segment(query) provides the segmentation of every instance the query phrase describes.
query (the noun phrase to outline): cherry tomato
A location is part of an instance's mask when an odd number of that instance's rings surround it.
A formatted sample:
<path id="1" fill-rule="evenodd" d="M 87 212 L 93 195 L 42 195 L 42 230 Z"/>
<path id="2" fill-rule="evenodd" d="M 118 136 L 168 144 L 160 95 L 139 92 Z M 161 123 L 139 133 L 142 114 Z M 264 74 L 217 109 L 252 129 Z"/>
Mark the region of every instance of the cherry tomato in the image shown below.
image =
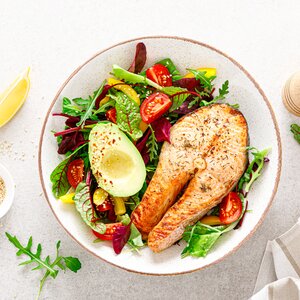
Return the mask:
<path id="1" fill-rule="evenodd" d="M 171 75 L 169 71 L 165 66 L 160 64 L 157 64 L 146 70 L 146 74 L 147 78 L 148 78 L 161 86 L 165 87 L 168 86 L 172 86 L 172 80 Z"/>
<path id="2" fill-rule="evenodd" d="M 68 181 L 72 187 L 76 188 L 79 183 L 83 180 L 84 165 L 84 161 L 81 159 L 77 159 L 72 161 L 71 162 L 68 166 L 67 173 L 67 177 Z"/>
<path id="3" fill-rule="evenodd" d="M 230 192 L 222 201 L 220 205 L 220 221 L 224 224 L 229 224 L 235 222 L 240 216 L 242 212 L 242 203 L 238 194 L 234 192 Z"/>
<path id="4" fill-rule="evenodd" d="M 96 237 L 102 240 L 111 240 L 113 239 L 113 235 L 118 227 L 122 226 L 124 225 L 120 222 L 116 223 L 106 224 L 106 230 L 104 234 L 101 234 L 93 230 L 92 231 Z"/>
<path id="5" fill-rule="evenodd" d="M 114 108 L 109 109 L 106 113 L 106 118 L 110 121 L 114 123 L 116 123 L 117 116 L 116 115 L 116 109 Z"/>
<path id="6" fill-rule="evenodd" d="M 151 95 L 144 100 L 140 108 L 140 111 L 142 119 L 145 123 L 149 124 L 160 117 L 162 115 L 172 106 L 172 102 L 168 96 L 162 93 L 158 92 Z"/>
<path id="7" fill-rule="evenodd" d="M 96 205 L 96 209 L 100 212 L 103 212 L 108 211 L 113 208 L 113 206 L 112 202 L 108 199 L 106 199 L 103 203 L 97 206 Z"/>

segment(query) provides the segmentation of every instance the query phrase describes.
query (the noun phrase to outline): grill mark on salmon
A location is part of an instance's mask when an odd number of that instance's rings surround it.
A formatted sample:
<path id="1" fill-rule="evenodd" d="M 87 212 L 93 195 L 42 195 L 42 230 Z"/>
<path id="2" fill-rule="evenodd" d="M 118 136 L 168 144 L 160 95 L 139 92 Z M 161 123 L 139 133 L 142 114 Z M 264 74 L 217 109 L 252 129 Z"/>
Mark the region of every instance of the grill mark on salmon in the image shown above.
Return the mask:
<path id="1" fill-rule="evenodd" d="M 162 148 L 157 169 L 140 204 L 132 214 L 132 220 L 145 238 L 149 233 L 148 242 L 149 247 L 155 252 L 161 251 L 168 247 L 181 238 L 185 227 L 195 223 L 213 207 L 217 205 L 222 199 L 235 185 L 245 170 L 247 162 L 247 154 L 246 147 L 248 143 L 248 132 L 246 120 L 240 112 L 224 104 L 215 104 L 210 106 L 201 108 L 183 117 L 172 127 L 170 136 L 171 144 L 165 142 Z M 187 188 L 176 203 L 177 196 L 186 184 Z"/>

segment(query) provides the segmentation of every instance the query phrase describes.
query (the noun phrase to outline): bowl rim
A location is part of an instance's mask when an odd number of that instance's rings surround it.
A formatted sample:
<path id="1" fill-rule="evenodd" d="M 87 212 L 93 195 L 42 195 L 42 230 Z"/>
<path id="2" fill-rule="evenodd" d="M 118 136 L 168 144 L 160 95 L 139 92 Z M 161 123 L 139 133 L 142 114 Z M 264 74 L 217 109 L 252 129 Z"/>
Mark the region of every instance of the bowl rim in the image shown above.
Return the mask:
<path id="1" fill-rule="evenodd" d="M 251 238 L 254 233 L 262 223 L 272 204 L 277 191 L 280 179 L 282 164 L 282 146 L 279 128 L 274 111 L 270 103 L 265 94 L 259 85 L 246 69 L 234 59 L 220 50 L 205 43 L 188 38 L 173 36 L 155 35 L 153 36 L 143 36 L 123 41 L 99 51 L 74 70 L 59 89 L 51 103 L 44 120 L 40 136 L 38 156 L 38 163 L 39 175 L 44 195 L 55 217 L 59 223 L 70 236 L 82 247 L 91 254 L 105 262 L 126 271 L 142 275 L 161 276 L 169 276 L 186 274 L 198 271 L 220 262 L 238 250 L 245 242 Z M 278 149 L 278 165 L 274 187 L 267 206 L 258 222 L 250 232 L 243 239 L 238 245 L 218 259 L 206 265 L 193 270 L 178 272 L 160 274 L 156 273 L 143 272 L 129 269 L 118 265 L 103 258 L 90 250 L 83 244 L 76 239 L 69 230 L 65 228 L 56 214 L 49 200 L 44 181 L 42 169 L 42 163 L 41 159 L 42 155 L 42 147 L 45 130 L 46 125 L 49 119 L 50 113 L 54 105 L 58 99 L 62 91 L 72 78 L 87 64 L 98 56 L 107 51 L 118 46 L 136 41 L 145 40 L 148 39 L 169 39 L 178 40 L 195 44 L 209 49 L 223 56 L 229 60 L 242 71 L 253 84 L 260 94 L 265 102 L 270 112 L 275 129 Z"/>

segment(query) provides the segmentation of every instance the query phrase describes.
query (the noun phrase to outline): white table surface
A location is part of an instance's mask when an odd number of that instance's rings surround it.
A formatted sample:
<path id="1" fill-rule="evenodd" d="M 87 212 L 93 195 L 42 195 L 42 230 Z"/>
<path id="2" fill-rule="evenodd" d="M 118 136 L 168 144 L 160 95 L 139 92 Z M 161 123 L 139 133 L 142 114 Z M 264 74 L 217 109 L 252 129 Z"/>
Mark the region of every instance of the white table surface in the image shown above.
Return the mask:
<path id="1" fill-rule="evenodd" d="M 0 299 L 33 299 L 37 293 L 40 271 L 29 272 L 29 268 L 16 266 L 21 261 L 16 258 L 14 249 L 4 235 L 5 231 L 15 234 L 25 243 L 31 234 L 36 242 L 42 242 L 46 254 L 54 253 L 55 242 L 60 239 L 62 243 L 62 253 L 79 257 L 82 262 L 82 269 L 76 274 L 70 272 L 59 274 L 57 279 L 47 281 L 40 299 L 246 299 L 251 295 L 260 263 L 267 240 L 274 238 L 292 226 L 300 215 L 300 162 L 299 158 L 300 146 L 293 139 L 288 127 L 292 122 L 300 120 L 286 111 L 281 100 L 281 88 L 287 78 L 295 71 L 300 70 L 300 1 L 233 1 L 181 1 L 177 0 L 159 1 L 134 0 L 130 1 L 102 0 L 61 1 L 57 0 L 37 1 L 20 1 L 0 0 L 0 90 L 4 89 L 27 65 L 32 67 L 31 77 L 32 85 L 28 100 L 14 119 L 0 130 L 0 142 L 6 141 L 12 144 L 12 151 L 0 151 L 0 161 L 10 169 L 17 185 L 14 205 L 8 215 L 0 220 Z M 243 65 L 259 83 L 273 106 L 280 127 L 283 147 L 283 167 L 279 189 L 273 205 L 264 222 L 251 239 L 234 254 L 218 264 L 201 271 L 186 275 L 171 277 L 142 276 L 126 272 L 105 263 L 86 252 L 68 236 L 55 219 L 42 193 L 38 172 L 37 151 L 42 122 L 48 108 L 58 88 L 74 69 L 97 51 L 124 40 L 147 35 L 173 35 L 191 38 L 207 43 L 225 52 Z"/>

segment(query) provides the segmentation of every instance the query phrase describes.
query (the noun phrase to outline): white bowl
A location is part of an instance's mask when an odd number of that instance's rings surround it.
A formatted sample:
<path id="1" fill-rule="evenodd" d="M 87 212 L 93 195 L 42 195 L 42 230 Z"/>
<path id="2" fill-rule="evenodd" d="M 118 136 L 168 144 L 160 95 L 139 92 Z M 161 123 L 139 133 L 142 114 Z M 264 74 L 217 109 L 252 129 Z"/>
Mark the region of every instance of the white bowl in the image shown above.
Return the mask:
<path id="1" fill-rule="evenodd" d="M 5 196 L 2 203 L 0 203 L 0 218 L 4 217 L 11 207 L 14 199 L 14 195 L 15 187 L 13 179 L 9 171 L 1 164 L 0 165 L 0 178 L 1 176 L 5 184 L 6 191 Z"/>
<path id="2" fill-rule="evenodd" d="M 197 270 L 219 261 L 237 249 L 247 239 L 252 235 L 262 221 L 271 204 L 278 186 L 281 167 L 281 148 L 280 135 L 274 113 L 268 100 L 259 86 L 245 69 L 234 60 L 218 50 L 199 42 L 182 38 L 172 37 L 145 37 L 124 42 L 111 47 L 98 53 L 74 71 L 59 90 L 48 111 L 41 134 L 39 153 L 39 164 L 41 181 L 46 198 L 53 212 L 63 227 L 77 242 L 94 255 L 114 265 L 130 271 L 156 275 L 181 274 Z M 180 255 L 185 243 L 181 241 L 180 246 L 175 245 L 159 254 L 153 254 L 149 248 L 143 249 L 139 254 L 124 250 L 120 255 L 115 255 L 111 246 L 107 243 L 93 243 L 94 237 L 89 229 L 81 219 L 73 206 L 60 203 L 52 195 L 49 177 L 51 172 L 62 159 L 57 153 L 57 143 L 50 130 L 60 130 L 63 126 L 63 119 L 51 116 L 51 112 L 59 112 L 61 108 L 61 101 L 63 96 L 73 98 L 81 96 L 85 97 L 93 92 L 109 74 L 113 63 L 128 68 L 134 55 L 136 43 L 143 41 L 147 48 L 147 66 L 151 66 L 155 62 L 163 58 L 170 57 L 183 73 L 185 68 L 208 67 L 214 67 L 218 69 L 217 86 L 228 78 L 230 85 L 229 103 L 240 103 L 240 109 L 248 121 L 251 145 L 260 149 L 271 147 L 272 151 L 269 155 L 270 161 L 266 167 L 263 174 L 255 183 L 248 197 L 250 213 L 246 214 L 243 225 L 239 230 L 235 230 L 223 235 L 215 246 L 205 258 L 196 258 L 188 257 L 181 260 Z"/>

